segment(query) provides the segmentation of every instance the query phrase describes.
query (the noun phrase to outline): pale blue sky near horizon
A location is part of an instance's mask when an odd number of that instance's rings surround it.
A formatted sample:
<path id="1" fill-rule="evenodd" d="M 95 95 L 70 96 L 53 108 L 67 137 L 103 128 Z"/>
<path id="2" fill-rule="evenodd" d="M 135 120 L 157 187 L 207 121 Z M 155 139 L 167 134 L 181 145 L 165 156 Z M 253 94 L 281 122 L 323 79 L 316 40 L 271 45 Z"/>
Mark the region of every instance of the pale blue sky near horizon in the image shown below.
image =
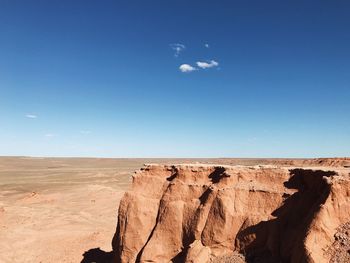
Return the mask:
<path id="1" fill-rule="evenodd" d="M 131 1 L 5 0 L 0 2 L 0 155 L 41 156 L 136 157 L 280 157 L 290 158 L 350 156 L 350 1 L 333 1 L 317 0 L 305 1 L 202 1 Z"/>

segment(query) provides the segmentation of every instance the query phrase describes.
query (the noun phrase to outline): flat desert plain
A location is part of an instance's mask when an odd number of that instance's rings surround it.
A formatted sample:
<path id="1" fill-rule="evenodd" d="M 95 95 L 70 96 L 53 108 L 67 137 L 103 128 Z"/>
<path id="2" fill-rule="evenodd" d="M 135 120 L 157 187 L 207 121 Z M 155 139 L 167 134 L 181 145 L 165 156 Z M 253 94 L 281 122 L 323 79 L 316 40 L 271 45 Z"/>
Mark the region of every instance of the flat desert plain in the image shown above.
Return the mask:
<path id="1" fill-rule="evenodd" d="M 28 158 L 24 157 L 12 158 L 2 157 L 0 163 L 0 262 L 81 262 L 83 253 L 89 249 L 99 247 L 107 251 L 111 250 L 111 240 L 114 233 L 116 224 L 118 203 L 123 193 L 129 186 L 132 172 L 142 166 L 143 160 L 60 158 Z"/>
<path id="2" fill-rule="evenodd" d="M 0 157 L 0 262 L 9 263 L 22 262 L 94 262 L 86 257 L 88 251 L 111 251 L 111 241 L 116 229 L 117 221 L 118 205 L 121 197 L 131 184 L 131 176 L 135 170 L 140 169 L 144 163 L 210 163 L 251 165 L 273 163 L 303 162 L 302 160 L 256 159 L 109 159 L 87 158 L 43 158 L 21 157 Z"/>

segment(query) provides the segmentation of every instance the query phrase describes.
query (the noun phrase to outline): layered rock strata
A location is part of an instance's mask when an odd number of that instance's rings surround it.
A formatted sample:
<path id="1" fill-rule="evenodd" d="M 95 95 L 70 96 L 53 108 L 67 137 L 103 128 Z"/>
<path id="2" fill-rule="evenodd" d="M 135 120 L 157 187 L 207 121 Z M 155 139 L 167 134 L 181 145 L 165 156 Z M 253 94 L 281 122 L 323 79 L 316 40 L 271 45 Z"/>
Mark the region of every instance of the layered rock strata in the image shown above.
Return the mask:
<path id="1" fill-rule="evenodd" d="M 350 190 L 349 169 L 310 169 L 263 166 L 248 167 L 240 166 L 186 165 L 156 165 L 150 164 L 134 174 L 131 191 L 126 192 L 120 203 L 117 228 L 112 244 L 116 262 L 171 262 L 206 263 L 236 252 L 242 254 L 248 262 L 330 262 L 333 253 L 327 253 L 335 240 L 334 236 L 339 226 L 350 221 Z"/>

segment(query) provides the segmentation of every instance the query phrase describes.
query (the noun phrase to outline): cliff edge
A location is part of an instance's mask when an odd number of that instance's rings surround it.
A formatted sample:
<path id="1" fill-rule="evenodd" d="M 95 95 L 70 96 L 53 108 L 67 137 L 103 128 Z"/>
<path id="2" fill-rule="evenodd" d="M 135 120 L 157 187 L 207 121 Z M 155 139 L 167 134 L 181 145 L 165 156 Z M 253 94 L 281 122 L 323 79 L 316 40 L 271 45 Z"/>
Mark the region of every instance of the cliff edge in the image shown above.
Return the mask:
<path id="1" fill-rule="evenodd" d="M 133 175 L 132 190 L 126 192 L 120 203 L 117 228 L 112 243 L 115 262 L 186 262 L 190 263 L 227 262 L 350 262 L 348 231 L 343 231 L 350 223 L 350 190 L 349 169 L 332 167 L 309 168 L 267 166 L 222 166 L 195 164 L 191 165 L 163 165 L 149 164 Z"/>

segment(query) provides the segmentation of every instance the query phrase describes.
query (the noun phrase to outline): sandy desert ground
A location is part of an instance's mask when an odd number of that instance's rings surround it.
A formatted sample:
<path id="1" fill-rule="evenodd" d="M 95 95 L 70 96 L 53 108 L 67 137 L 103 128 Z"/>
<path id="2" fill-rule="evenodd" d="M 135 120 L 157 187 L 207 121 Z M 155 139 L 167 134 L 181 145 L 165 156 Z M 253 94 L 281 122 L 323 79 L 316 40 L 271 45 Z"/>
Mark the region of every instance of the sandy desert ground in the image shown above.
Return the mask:
<path id="1" fill-rule="evenodd" d="M 130 186 L 132 173 L 142 167 L 144 163 L 215 163 L 252 165 L 257 164 L 299 162 L 304 162 L 304 160 L 289 160 L 272 159 L 268 160 L 240 159 L 111 159 L 77 158 L 41 158 L 19 157 L 0 157 L 0 262 L 9 263 L 21 262 L 89 262 L 86 257 L 84 261 L 84 253 L 92 249 L 99 248 L 103 251 L 112 251 L 111 242 L 116 226 L 118 204 L 124 192 Z"/>
<path id="2" fill-rule="evenodd" d="M 24 158 L 0 158 L 0 262 L 80 262 L 83 258 L 83 253 L 92 248 L 99 247 L 107 251 L 111 250 L 111 239 L 115 230 L 118 203 L 121 196 L 130 183 L 130 174 L 144 163 L 140 160 L 85 159 L 52 159 Z"/>

